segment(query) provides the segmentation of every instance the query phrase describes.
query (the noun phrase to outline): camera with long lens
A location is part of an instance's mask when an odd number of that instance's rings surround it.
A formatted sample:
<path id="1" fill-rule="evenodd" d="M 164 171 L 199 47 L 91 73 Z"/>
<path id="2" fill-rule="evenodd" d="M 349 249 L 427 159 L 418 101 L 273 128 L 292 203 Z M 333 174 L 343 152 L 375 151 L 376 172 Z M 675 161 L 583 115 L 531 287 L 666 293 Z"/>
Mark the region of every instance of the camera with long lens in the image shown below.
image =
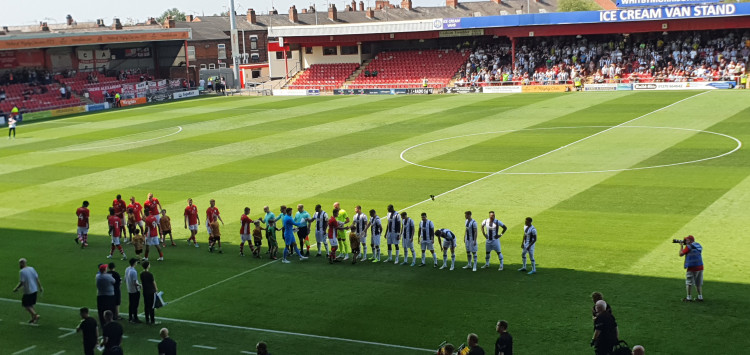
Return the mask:
<path id="1" fill-rule="evenodd" d="M 673 238 L 672 243 L 684 244 L 687 242 L 683 239 L 674 239 Z"/>

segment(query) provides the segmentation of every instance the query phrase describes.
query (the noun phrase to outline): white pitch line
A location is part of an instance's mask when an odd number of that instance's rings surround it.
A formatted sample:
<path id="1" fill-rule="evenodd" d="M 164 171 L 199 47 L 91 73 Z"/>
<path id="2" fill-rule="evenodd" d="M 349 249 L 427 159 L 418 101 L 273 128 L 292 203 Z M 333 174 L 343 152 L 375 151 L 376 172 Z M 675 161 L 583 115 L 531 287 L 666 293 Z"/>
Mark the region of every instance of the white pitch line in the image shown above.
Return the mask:
<path id="1" fill-rule="evenodd" d="M 61 351 L 60 351 L 56 353 L 55 353 L 51 355 L 60 355 L 65 353 L 67 351 L 63 350 Z"/>
<path id="2" fill-rule="evenodd" d="M 325 336 L 293 332 L 275 330 L 240 326 L 224 324 L 197 321 L 160 317 L 158 319 L 181 323 L 200 325 L 233 329 L 244 330 L 295 336 L 321 339 L 370 345 L 393 348 L 418 351 L 433 352 L 434 354 L 434 349 L 429 349 L 389 344 L 360 340 Z M 62 305 L 43 303 L 37 303 L 37 305 L 77 311 L 81 308 Z M 0 301 L 16 303 L 21 303 L 20 300 L 4 298 L 0 297 Z"/>
<path id="3" fill-rule="evenodd" d="M 218 327 L 242 330 L 246 330 L 253 331 L 302 337 L 315 338 L 319 339 L 332 340 L 342 342 L 346 342 L 369 345 L 409 350 L 430 352 L 434 353 L 435 349 L 429 349 L 383 343 L 361 340 L 343 338 L 293 332 L 267 329 L 241 326 L 216 323 L 186 320 L 162 317 L 158 317 L 160 319 L 173 322 L 207 326 L 214 327 Z"/>
<path id="4" fill-rule="evenodd" d="M 57 329 L 69 332 L 62 335 L 58 336 L 58 338 L 63 338 L 72 335 L 76 333 L 76 331 L 75 329 L 67 328 L 62 328 L 62 327 Z"/>
<path id="5" fill-rule="evenodd" d="M 248 273 L 264 267 L 274 263 L 280 260 L 280 259 L 271 261 L 264 264 L 240 273 L 225 279 L 187 294 L 169 302 L 170 303 L 174 303 L 188 297 L 203 291 L 207 289 L 218 285 L 228 281 L 244 275 Z"/>
<path id="6" fill-rule="evenodd" d="M 20 354 L 34 349 L 38 346 L 34 345 L 27 348 L 17 351 L 13 353 L 11 354 L 13 355 Z"/>
<path id="7" fill-rule="evenodd" d="M 245 354 L 257 354 L 256 352 L 246 351 L 240 351 L 240 353 Z"/>
<path id="8" fill-rule="evenodd" d="M 147 339 L 147 341 L 155 343 L 159 343 L 162 341 L 158 339 Z"/>
<path id="9" fill-rule="evenodd" d="M 576 171 L 548 172 L 503 172 L 502 175 L 552 175 L 575 174 L 600 173 L 630 171 L 667 167 L 690 164 L 721 158 L 737 151 L 742 147 L 742 142 L 735 137 L 726 134 L 710 131 L 696 129 L 675 127 L 645 126 L 625 126 L 621 128 L 669 129 L 711 134 L 726 137 L 736 142 L 737 146 L 730 151 L 714 156 L 693 160 L 681 162 L 651 166 L 634 168 L 629 168 L 602 170 Z M 410 147 L 402 151 L 400 157 L 403 161 L 412 165 L 424 168 L 452 172 L 483 174 L 489 174 L 494 173 L 491 171 L 477 171 L 441 168 L 421 164 L 413 162 L 403 157 L 409 150 L 432 143 L 453 139 L 480 135 L 506 133 L 524 131 L 564 129 L 587 128 L 607 128 L 612 126 L 566 126 L 562 127 L 552 127 L 536 128 L 477 133 L 444 138 L 418 144 Z"/>
<path id="10" fill-rule="evenodd" d="M 192 347 L 197 348 L 212 350 L 216 350 L 217 348 L 215 347 L 199 345 L 192 345 Z"/>
<path id="11" fill-rule="evenodd" d="M 450 193 L 471 185 L 502 173 L 508 170 L 543 157 L 594 137 L 614 129 L 661 111 L 693 98 L 709 93 L 711 91 L 707 91 L 691 96 L 650 112 L 614 126 L 562 146 L 550 151 L 515 164 L 493 173 L 454 188 L 434 196 L 434 198 L 429 198 L 402 209 L 400 211 L 404 211 L 435 199 L 439 197 Z"/>
<path id="12" fill-rule="evenodd" d="M 78 151 L 98 149 L 108 148 L 126 145 L 141 143 L 155 140 L 165 138 L 179 133 L 184 129 L 180 126 L 177 126 L 178 130 L 169 134 L 153 138 L 146 139 L 115 144 L 100 146 L 89 147 L 68 149 L 62 148 L 53 150 L 53 152 L 65 152 Z M 144 133 L 137 133 L 137 135 L 141 135 Z M 117 137 L 119 138 L 123 138 L 128 136 Z M 163 128 L 158 130 L 164 130 Z M 131 135 L 136 135 L 135 133 Z"/>
<path id="13" fill-rule="evenodd" d="M 34 327 L 38 327 L 40 325 L 36 323 L 20 322 L 18 323 L 21 325 L 30 326 Z"/>

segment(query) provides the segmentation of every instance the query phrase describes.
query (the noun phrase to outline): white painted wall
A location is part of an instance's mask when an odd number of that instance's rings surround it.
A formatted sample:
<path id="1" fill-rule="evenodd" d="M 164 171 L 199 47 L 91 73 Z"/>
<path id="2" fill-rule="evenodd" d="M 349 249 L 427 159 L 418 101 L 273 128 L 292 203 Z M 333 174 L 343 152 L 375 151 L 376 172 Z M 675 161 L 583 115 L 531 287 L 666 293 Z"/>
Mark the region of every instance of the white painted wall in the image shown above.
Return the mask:
<path id="1" fill-rule="evenodd" d="M 323 46 L 313 46 L 313 54 L 306 54 L 304 48 L 301 49 L 302 55 L 302 60 L 304 68 L 309 68 L 313 64 L 347 63 L 362 63 L 361 49 L 358 49 L 358 54 L 348 55 L 341 55 L 341 48 L 337 46 L 337 55 L 323 55 Z"/>
<path id="2" fill-rule="evenodd" d="M 284 59 L 276 59 L 276 52 L 272 52 L 268 52 L 270 75 L 273 78 L 282 78 L 286 76 L 286 65 Z M 287 58 L 288 66 L 289 71 L 292 71 L 295 67 L 300 68 L 299 64 L 300 62 L 300 51 L 294 49 L 291 53 L 291 58 Z M 294 71 L 288 75 L 294 75 Z"/>

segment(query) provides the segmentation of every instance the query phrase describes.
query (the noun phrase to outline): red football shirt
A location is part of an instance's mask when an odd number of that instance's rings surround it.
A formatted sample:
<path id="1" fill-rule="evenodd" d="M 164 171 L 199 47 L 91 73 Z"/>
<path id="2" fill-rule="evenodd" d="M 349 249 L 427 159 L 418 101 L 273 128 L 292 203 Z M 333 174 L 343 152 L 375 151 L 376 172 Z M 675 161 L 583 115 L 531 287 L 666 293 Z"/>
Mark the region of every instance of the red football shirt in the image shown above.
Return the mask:
<path id="1" fill-rule="evenodd" d="M 146 226 L 148 229 L 148 236 L 151 237 L 158 237 L 158 227 L 159 223 L 157 221 L 155 216 L 154 215 L 150 215 L 146 217 L 145 222 Z"/>
<path id="2" fill-rule="evenodd" d="M 213 221 L 213 217 L 215 216 L 219 216 L 221 214 L 220 213 L 217 207 L 209 207 L 206 211 L 206 219 L 209 223 Z"/>
<path id="3" fill-rule="evenodd" d="M 332 216 L 329 220 L 328 223 L 328 228 L 329 226 L 328 233 L 328 239 L 332 239 L 336 236 L 333 234 L 337 234 L 337 229 L 339 225 L 338 219 L 337 221 L 336 218 Z"/>
<path id="4" fill-rule="evenodd" d="M 189 205 L 185 208 L 184 215 L 188 217 L 188 224 L 190 225 L 194 225 L 198 223 L 198 218 L 197 207 L 194 203 L 193 206 Z"/>
<path id="5" fill-rule="evenodd" d="M 149 210 L 149 214 L 154 216 L 160 214 L 159 208 L 160 204 L 158 199 L 157 198 L 153 198 L 153 200 L 148 200 L 144 203 L 144 207 Z"/>
<path id="6" fill-rule="evenodd" d="M 78 220 L 78 227 L 88 227 L 89 225 L 89 209 L 85 207 L 79 207 L 76 212 L 76 213 Z"/>
<path id="7" fill-rule="evenodd" d="M 110 215 L 109 217 L 108 215 L 108 221 L 109 225 L 113 228 L 113 237 L 120 237 L 121 235 L 122 219 L 117 216 Z"/>
<path id="8" fill-rule="evenodd" d="M 250 230 L 251 232 L 250 225 L 254 222 L 248 216 L 243 214 L 241 217 L 241 227 L 240 234 L 250 234 Z"/>
<path id="9" fill-rule="evenodd" d="M 115 215 L 122 217 L 124 214 L 126 210 L 127 206 L 124 200 L 119 200 L 115 199 L 114 201 L 113 199 L 113 206 L 115 213 Z"/>
<path id="10" fill-rule="evenodd" d="M 139 202 L 135 202 L 127 206 L 127 208 L 132 208 L 133 210 L 134 215 L 136 223 L 141 221 L 142 219 L 142 206 Z"/>

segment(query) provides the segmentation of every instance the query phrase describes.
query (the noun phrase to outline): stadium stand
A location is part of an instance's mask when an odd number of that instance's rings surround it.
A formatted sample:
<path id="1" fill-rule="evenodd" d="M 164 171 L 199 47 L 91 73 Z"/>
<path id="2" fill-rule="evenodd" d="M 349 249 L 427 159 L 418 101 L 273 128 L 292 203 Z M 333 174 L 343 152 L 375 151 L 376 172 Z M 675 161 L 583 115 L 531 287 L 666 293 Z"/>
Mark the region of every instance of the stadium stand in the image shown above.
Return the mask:
<path id="1" fill-rule="evenodd" d="M 435 49 L 431 50 L 417 50 L 394 52 L 381 52 L 363 70 L 349 87 L 358 89 L 365 88 L 391 87 L 396 86 L 404 88 L 415 88 L 422 87 L 424 78 L 428 79 L 428 87 L 439 88 L 446 86 L 463 66 L 467 59 L 468 54 L 463 51 L 458 52 L 454 50 Z"/>
<path id="2" fill-rule="evenodd" d="M 292 84 L 287 87 L 290 89 L 317 89 L 329 91 L 340 87 L 346 80 L 360 65 L 356 63 L 337 63 L 333 64 L 313 64 L 301 74 Z"/>
<path id="3" fill-rule="evenodd" d="M 509 42 L 500 40 L 480 45 L 473 49 L 458 85 L 479 85 L 497 84 L 507 81 L 520 82 L 524 84 L 549 84 L 569 81 L 579 75 L 590 83 L 621 82 L 657 82 L 734 80 L 745 71 L 745 66 L 750 58 L 750 32 L 728 31 L 708 31 L 659 34 L 608 35 L 542 38 L 527 38 L 520 41 L 516 50 L 515 67 L 511 69 L 511 51 Z"/>

